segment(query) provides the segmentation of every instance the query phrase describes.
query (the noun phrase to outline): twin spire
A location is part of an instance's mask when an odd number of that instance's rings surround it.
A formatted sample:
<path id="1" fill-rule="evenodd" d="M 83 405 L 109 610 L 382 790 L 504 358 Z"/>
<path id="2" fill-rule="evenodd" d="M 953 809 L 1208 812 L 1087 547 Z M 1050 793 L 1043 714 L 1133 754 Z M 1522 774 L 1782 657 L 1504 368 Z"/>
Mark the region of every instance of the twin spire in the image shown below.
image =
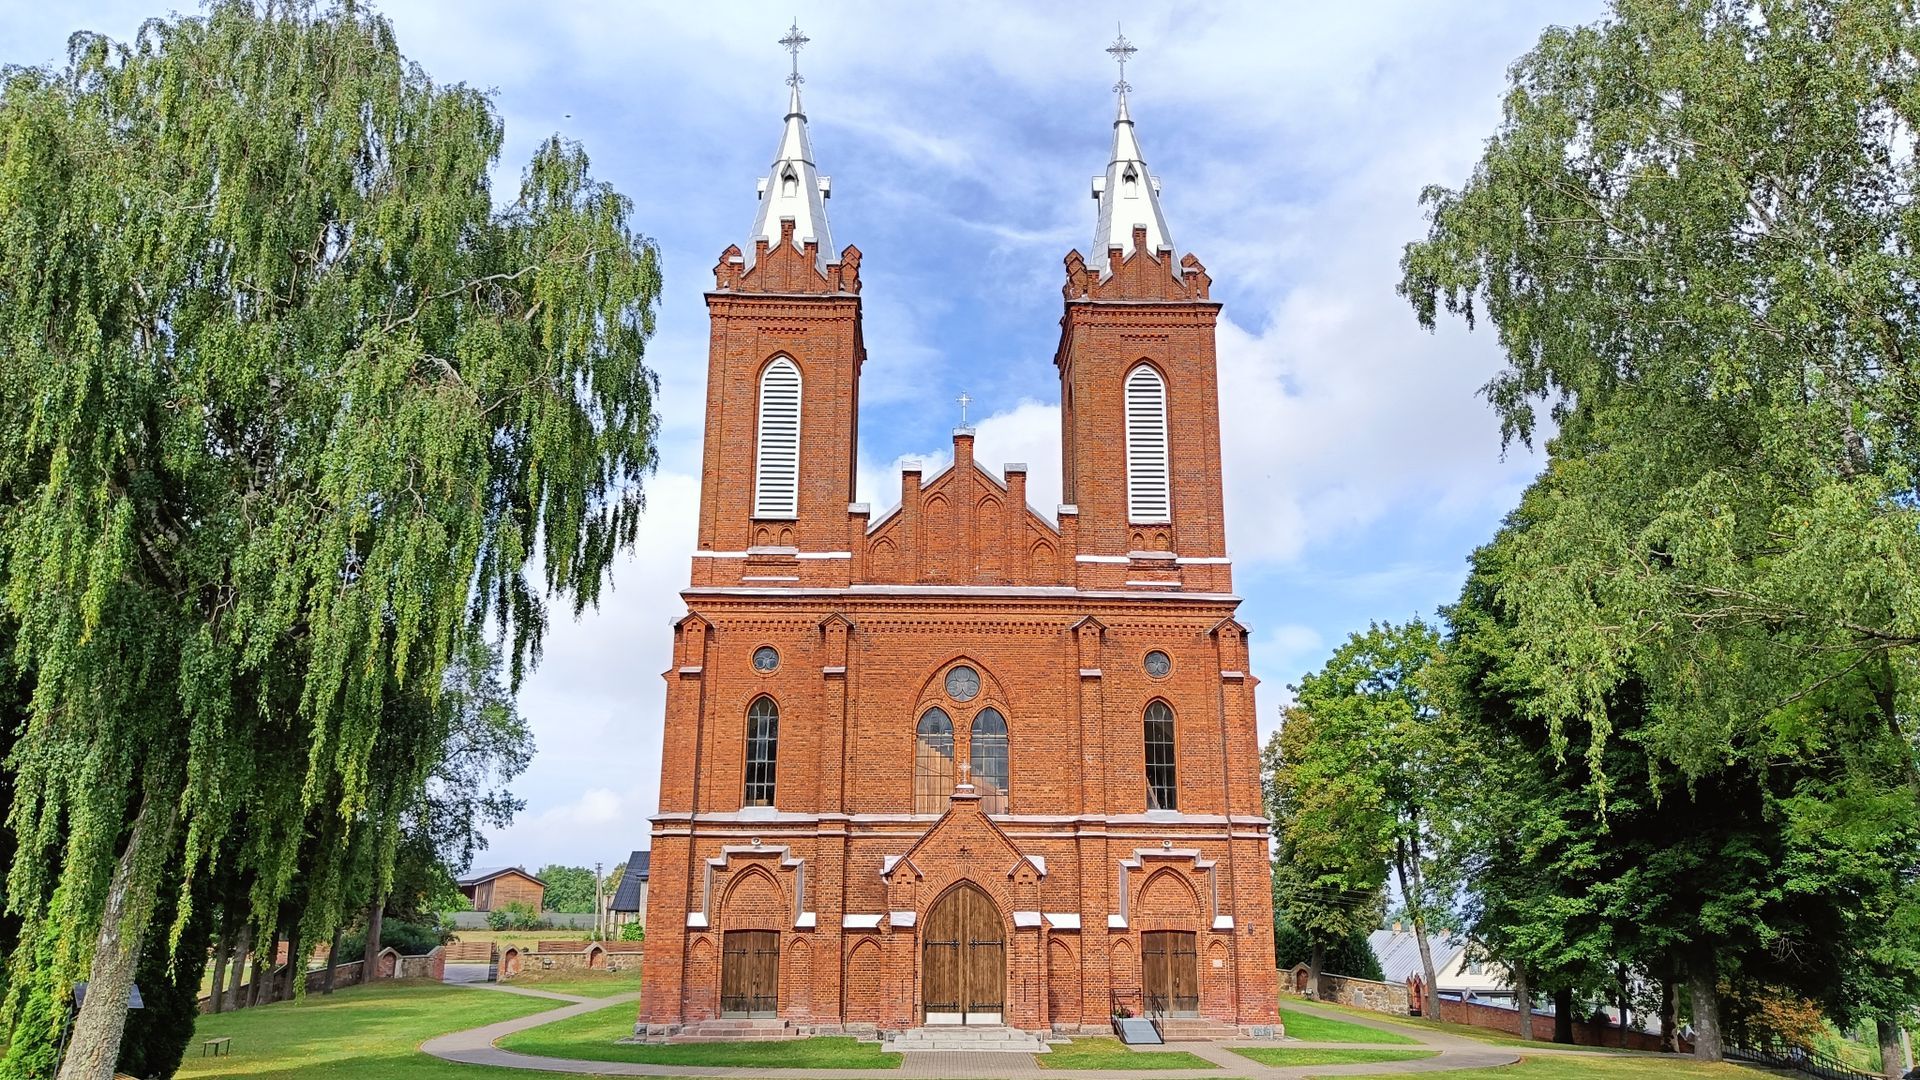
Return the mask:
<path id="1" fill-rule="evenodd" d="M 779 42 L 793 55 L 792 70 L 787 79 L 790 93 L 783 134 L 768 176 L 760 181 L 758 213 L 746 249 L 751 254 L 754 242 L 765 238 L 770 246 L 780 243 L 783 219 L 793 219 L 793 243 L 797 246 L 817 241 L 817 266 L 822 274 L 836 257 L 824 202 L 830 195 L 830 178 L 818 175 L 813 159 L 799 87 L 804 81 L 797 68 L 798 51 L 810 41 L 794 23 Z M 1128 107 L 1125 65 L 1137 49 L 1121 34 L 1106 51 L 1119 63 L 1120 77 L 1114 88 L 1118 98 L 1111 157 L 1105 175 L 1092 178 L 1092 196 L 1098 203 L 1097 226 L 1089 263 L 1103 268 L 1103 278 L 1114 269 L 1105 265 L 1109 249 L 1120 248 L 1122 261 L 1133 254 L 1135 228 L 1145 228 L 1145 250 L 1153 255 L 1171 249 L 1172 242 L 1158 199 L 1160 184 L 1150 173 L 1141 152 Z M 1169 270 L 1175 272 L 1171 258 L 1166 259 Z"/>

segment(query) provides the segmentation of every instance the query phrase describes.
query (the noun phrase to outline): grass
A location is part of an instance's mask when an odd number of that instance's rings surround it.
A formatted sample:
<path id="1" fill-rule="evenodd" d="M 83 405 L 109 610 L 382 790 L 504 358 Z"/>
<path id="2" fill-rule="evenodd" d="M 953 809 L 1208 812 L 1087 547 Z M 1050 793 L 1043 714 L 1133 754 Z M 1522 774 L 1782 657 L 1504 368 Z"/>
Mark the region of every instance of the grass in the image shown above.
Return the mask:
<path id="1" fill-rule="evenodd" d="M 1551 1043 L 1552 1021 L 1549 1017 L 1535 1017 L 1535 1039 L 1530 1042 L 1510 1033 L 1420 1017 L 1383 1014 L 1334 1003 L 1316 1002 L 1316 1007 L 1355 1016 L 1387 1020 L 1394 1024 L 1473 1039 L 1488 1044 L 1514 1048 L 1525 1048 Z M 1551 1044 L 1557 1049 L 1603 1054 L 1628 1054 L 1632 1052 L 1621 1048 L 1562 1044 Z M 1401 1041 L 1391 1038 L 1332 1040 L 1315 1039 L 1310 1041 L 1359 1041 L 1388 1042 Z M 1308 1036 L 1298 1035 L 1288 1019 L 1287 1036 L 1308 1040 Z M 1283 1006 L 1283 1015 L 1296 1017 L 1301 1014 L 1287 1014 Z"/>
<path id="2" fill-rule="evenodd" d="M 590 1061 L 747 1068 L 819 1068 L 886 1069 L 899 1067 L 901 1055 L 883 1053 L 877 1044 L 862 1043 L 851 1037 L 822 1037 L 762 1042 L 694 1043 L 669 1045 L 622 1043 L 617 1040 L 631 1038 L 635 1013 L 633 1005 L 625 1002 L 501 1038 L 497 1045 L 512 1052 Z"/>
<path id="3" fill-rule="evenodd" d="M 364 1080 L 369 1077 L 404 1077 L 408 1080 L 479 1080 L 500 1075 L 500 1070 L 440 1061 L 418 1051 L 419 1043 L 434 1036 L 543 1011 L 560 1003 L 527 997 L 407 980 L 370 987 L 349 987 L 330 995 L 311 994 L 299 1001 L 200 1017 L 178 1077 L 185 1079 L 209 1077 L 245 1077 L 269 1080 Z M 215 1058 L 200 1056 L 204 1039 L 231 1036 L 231 1054 Z"/>
<path id="4" fill-rule="evenodd" d="M 637 992 L 641 986 L 640 971 L 636 968 L 620 972 L 568 972 L 548 973 L 542 972 L 524 973 L 503 982 L 499 985 L 588 997 L 603 997 L 630 992 Z"/>
<path id="5" fill-rule="evenodd" d="M 1622 1056 L 1558 1054 L 1523 1056 L 1519 1064 L 1494 1068 L 1448 1071 L 1443 1075 L 1449 1080 L 1733 1080 L 1750 1079 L 1760 1074 L 1740 1066 L 1729 1064 L 1708 1065 L 1695 1062 L 1689 1057 L 1672 1055 L 1650 1056 Z M 1388 1080 L 1389 1073 L 1369 1078 L 1350 1078 L 1354 1080 Z"/>
<path id="6" fill-rule="evenodd" d="M 1437 1056 L 1439 1051 L 1425 1050 L 1327 1049 L 1319 1048 L 1231 1048 L 1233 1052 L 1265 1065 L 1279 1067 L 1396 1062 L 1418 1060 Z"/>
<path id="7" fill-rule="evenodd" d="M 1036 1059 L 1043 1068 L 1066 1070 L 1111 1069 L 1156 1072 L 1174 1069 L 1217 1069 L 1217 1064 L 1185 1051 L 1136 1051 L 1112 1037 L 1074 1038 L 1070 1043 L 1052 1046 L 1050 1054 L 1039 1055 Z"/>
<path id="8" fill-rule="evenodd" d="M 1408 1044 L 1417 1044 L 1417 1039 L 1395 1032 L 1281 1008 L 1281 1017 L 1287 1037 L 1310 1042 Z M 1392 1022 L 1401 1023 L 1400 1018 L 1396 1017 Z"/>

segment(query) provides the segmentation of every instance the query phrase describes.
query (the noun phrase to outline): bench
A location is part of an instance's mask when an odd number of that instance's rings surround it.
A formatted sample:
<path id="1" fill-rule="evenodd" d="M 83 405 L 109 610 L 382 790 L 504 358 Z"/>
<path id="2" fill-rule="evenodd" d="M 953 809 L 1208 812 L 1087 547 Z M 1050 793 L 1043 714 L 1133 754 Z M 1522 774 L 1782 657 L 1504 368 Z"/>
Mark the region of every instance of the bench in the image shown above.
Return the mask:
<path id="1" fill-rule="evenodd" d="M 231 1037 L 218 1037 L 205 1040 L 203 1044 L 203 1056 L 220 1056 L 224 1053 L 229 1057 L 231 1052 Z"/>

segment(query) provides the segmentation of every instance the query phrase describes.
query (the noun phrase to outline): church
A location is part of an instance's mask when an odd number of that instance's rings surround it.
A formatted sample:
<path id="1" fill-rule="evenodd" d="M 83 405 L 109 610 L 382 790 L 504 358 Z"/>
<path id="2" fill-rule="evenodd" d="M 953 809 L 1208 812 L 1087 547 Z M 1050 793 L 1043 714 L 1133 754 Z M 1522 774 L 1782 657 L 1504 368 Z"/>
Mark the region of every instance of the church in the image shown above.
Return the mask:
<path id="1" fill-rule="evenodd" d="M 904 471 L 896 504 L 879 512 L 854 500 L 866 273 L 858 246 L 835 248 L 795 67 L 783 130 L 745 246 L 727 246 L 715 265 L 698 538 L 667 679 L 659 814 L 654 818 L 640 1036 L 656 1039 L 903 1030 L 953 1025 L 1045 1032 L 1108 1032 L 1114 1015 L 1156 1017 L 1170 1038 L 1273 1034 L 1277 1020 L 1268 831 L 1262 807 L 1253 677 L 1225 540 L 1215 340 L 1219 308 L 1200 260 L 1176 252 L 1129 110 L 1124 37 L 1111 50 L 1123 64 L 1108 163 L 1090 187 L 1097 210 L 1091 249 L 1065 255 L 1059 345 L 1062 506 L 1030 506 L 1025 464 L 978 462 L 972 429 L 954 430 L 950 468 Z"/>

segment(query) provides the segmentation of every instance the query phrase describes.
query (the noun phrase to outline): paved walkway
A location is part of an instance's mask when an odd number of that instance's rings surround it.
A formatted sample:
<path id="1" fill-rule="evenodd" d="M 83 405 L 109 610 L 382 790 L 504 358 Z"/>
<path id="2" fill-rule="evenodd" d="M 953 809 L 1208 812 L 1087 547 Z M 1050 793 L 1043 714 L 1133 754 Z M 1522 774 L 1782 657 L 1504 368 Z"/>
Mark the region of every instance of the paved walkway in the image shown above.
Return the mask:
<path id="1" fill-rule="evenodd" d="M 998 1053 L 934 1052 L 907 1053 L 898 1069 L 751 1069 L 588 1061 L 526 1055 L 500 1049 L 493 1044 L 504 1036 L 617 1004 L 638 1000 L 637 992 L 595 999 L 496 984 L 467 984 L 472 987 L 569 1002 L 559 1008 L 434 1038 L 421 1046 L 422 1051 L 447 1061 L 579 1075 L 676 1077 L 749 1077 L 761 1080 L 905 1080 L 936 1077 L 948 1080 L 1035 1080 L 1146 1080 L 1218 1080 L 1222 1077 L 1246 1077 L 1252 1080 L 1297 1080 L 1308 1077 L 1436 1072 L 1507 1065 L 1518 1061 L 1518 1052 L 1456 1035 L 1324 1010 L 1291 999 L 1286 1008 L 1411 1037 L 1420 1043 L 1338 1044 L 1291 1040 L 1223 1040 L 1135 1048 L 1145 1054 L 1188 1052 L 1219 1065 L 1219 1069 L 1115 1070 L 1042 1069 L 1033 1055 Z M 1265 1066 L 1230 1051 L 1234 1047 L 1328 1048 L 1438 1051 L 1435 1057 L 1411 1061 L 1279 1067 Z"/>

